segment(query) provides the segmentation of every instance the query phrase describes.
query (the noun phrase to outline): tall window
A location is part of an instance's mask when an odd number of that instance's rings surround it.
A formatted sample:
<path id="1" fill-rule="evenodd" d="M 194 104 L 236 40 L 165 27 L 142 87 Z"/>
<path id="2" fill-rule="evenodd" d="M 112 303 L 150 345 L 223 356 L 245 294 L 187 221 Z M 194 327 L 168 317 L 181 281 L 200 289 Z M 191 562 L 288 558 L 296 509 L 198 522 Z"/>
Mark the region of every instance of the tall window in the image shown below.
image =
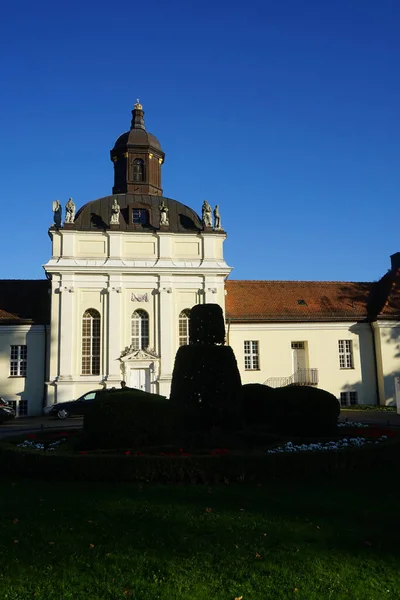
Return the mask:
<path id="1" fill-rule="evenodd" d="M 353 369 L 353 357 L 352 340 L 338 340 L 339 357 L 339 361 L 340 369 Z"/>
<path id="2" fill-rule="evenodd" d="M 98 311 L 94 309 L 88 309 L 84 314 L 82 320 L 82 375 L 100 375 L 100 315 Z"/>
<path id="3" fill-rule="evenodd" d="M 188 345 L 189 343 L 189 323 L 190 309 L 184 309 L 179 315 L 179 346 Z"/>
<path id="4" fill-rule="evenodd" d="M 149 345 L 149 317 L 146 311 L 140 309 L 135 311 L 132 315 L 131 322 L 131 343 L 135 349 L 146 349 Z"/>
<path id="5" fill-rule="evenodd" d="M 26 377 L 27 373 L 27 345 L 12 345 L 10 353 L 10 376 L 15 376 Z"/>
<path id="6" fill-rule="evenodd" d="M 136 158 L 133 162 L 133 181 L 136 182 L 143 182 L 144 180 L 144 161 L 141 159 Z"/>
<path id="7" fill-rule="evenodd" d="M 244 341 L 244 354 L 245 370 L 259 370 L 259 352 L 258 341 Z"/>
<path id="8" fill-rule="evenodd" d="M 340 392 L 340 405 L 342 406 L 346 406 L 357 405 L 358 403 L 358 396 L 357 391 L 348 391 L 344 392 Z"/>

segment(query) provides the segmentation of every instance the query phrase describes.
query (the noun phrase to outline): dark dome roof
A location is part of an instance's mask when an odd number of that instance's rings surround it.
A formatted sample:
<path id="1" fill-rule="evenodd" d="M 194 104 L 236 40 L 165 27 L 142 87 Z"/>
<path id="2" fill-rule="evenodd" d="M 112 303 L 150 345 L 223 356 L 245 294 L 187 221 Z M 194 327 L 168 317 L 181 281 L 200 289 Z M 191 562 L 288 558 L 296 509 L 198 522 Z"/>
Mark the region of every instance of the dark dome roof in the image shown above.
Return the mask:
<path id="1" fill-rule="evenodd" d="M 161 150 L 161 146 L 159 141 L 155 136 L 143 129 L 132 129 L 126 132 L 119 136 L 114 145 L 114 149 L 117 149 L 121 147 L 132 146 L 150 146 L 156 149 Z"/>
<path id="2" fill-rule="evenodd" d="M 120 207 L 120 224 L 115 228 L 124 231 L 135 231 L 139 230 L 151 232 L 158 230 L 160 226 L 160 216 L 159 205 L 163 200 L 168 207 L 169 227 L 165 230 L 177 233 L 189 233 L 198 231 L 203 229 L 202 223 L 197 213 L 187 206 L 175 200 L 160 196 L 150 195 L 114 194 L 87 203 L 77 212 L 74 224 L 70 228 L 77 230 L 101 230 L 110 229 L 111 207 L 115 197 Z M 129 206 L 147 209 L 149 213 L 149 225 L 133 226 L 129 221 Z"/>

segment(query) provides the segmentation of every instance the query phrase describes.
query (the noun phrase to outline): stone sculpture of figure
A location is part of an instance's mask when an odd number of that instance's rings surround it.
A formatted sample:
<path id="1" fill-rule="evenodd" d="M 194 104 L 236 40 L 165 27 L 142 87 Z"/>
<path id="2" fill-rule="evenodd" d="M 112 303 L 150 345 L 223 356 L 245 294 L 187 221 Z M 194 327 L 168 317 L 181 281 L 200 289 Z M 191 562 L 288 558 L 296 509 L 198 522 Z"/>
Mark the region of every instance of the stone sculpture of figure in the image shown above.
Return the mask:
<path id="1" fill-rule="evenodd" d="M 120 207 L 117 202 L 117 201 L 116 197 L 115 199 L 114 197 L 113 202 L 111 209 L 111 215 L 110 224 L 113 225 L 118 225 L 119 223 L 120 211 Z"/>
<path id="2" fill-rule="evenodd" d="M 204 227 L 212 227 L 212 210 L 210 205 L 206 199 L 203 203 L 202 210 L 202 218 Z"/>
<path id="3" fill-rule="evenodd" d="M 66 211 L 65 218 L 65 223 L 74 223 L 76 207 L 71 197 L 68 201 L 65 207 Z"/>
<path id="4" fill-rule="evenodd" d="M 54 214 L 54 223 L 56 227 L 60 227 L 61 226 L 62 212 L 62 208 L 60 203 L 59 200 L 55 200 L 52 205 L 52 209 Z"/>
<path id="5" fill-rule="evenodd" d="M 169 210 L 164 201 L 163 199 L 159 207 L 160 213 L 160 226 L 167 226 L 169 225 L 169 221 L 168 212 Z"/>
<path id="6" fill-rule="evenodd" d="M 216 205 L 214 211 L 214 229 L 221 229 L 221 219 L 219 211 L 219 205 Z"/>

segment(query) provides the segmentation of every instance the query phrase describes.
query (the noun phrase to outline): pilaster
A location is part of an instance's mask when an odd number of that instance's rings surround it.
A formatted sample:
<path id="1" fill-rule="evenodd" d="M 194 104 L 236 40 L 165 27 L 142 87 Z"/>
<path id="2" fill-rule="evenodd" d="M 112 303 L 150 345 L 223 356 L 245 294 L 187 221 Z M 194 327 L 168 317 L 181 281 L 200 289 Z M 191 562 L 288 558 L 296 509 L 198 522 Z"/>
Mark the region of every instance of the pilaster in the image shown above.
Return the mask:
<path id="1" fill-rule="evenodd" d="M 161 360 L 161 369 L 159 379 L 159 392 L 165 395 L 169 395 L 175 355 L 174 352 L 174 333 L 175 323 L 173 307 L 173 286 L 170 278 L 160 277 L 159 288 L 159 333 L 160 339 L 159 344 Z"/>
<path id="2" fill-rule="evenodd" d="M 107 383 L 113 385 L 120 382 L 121 378 L 121 372 L 119 359 L 121 352 L 121 327 L 122 305 L 122 288 L 120 278 L 110 277 L 108 289 L 108 320 L 107 333 L 108 345 L 103 350 L 107 357 Z"/>

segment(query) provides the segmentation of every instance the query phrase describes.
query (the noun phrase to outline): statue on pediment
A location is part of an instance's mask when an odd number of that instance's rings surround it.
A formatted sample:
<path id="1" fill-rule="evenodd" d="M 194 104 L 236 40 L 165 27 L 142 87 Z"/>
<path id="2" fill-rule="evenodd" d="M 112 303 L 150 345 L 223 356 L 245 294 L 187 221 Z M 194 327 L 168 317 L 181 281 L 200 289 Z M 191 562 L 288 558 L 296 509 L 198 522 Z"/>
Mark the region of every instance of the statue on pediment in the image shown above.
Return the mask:
<path id="1" fill-rule="evenodd" d="M 214 229 L 219 230 L 217 229 L 221 229 L 221 219 L 219 211 L 219 205 L 216 205 L 214 209 Z"/>
<path id="2" fill-rule="evenodd" d="M 58 199 L 52 202 L 52 209 L 54 214 L 53 219 L 54 217 L 54 223 L 57 227 L 61 227 L 62 213 L 62 208 L 61 204 Z"/>
<path id="3" fill-rule="evenodd" d="M 202 207 L 202 219 L 204 227 L 209 228 L 213 227 L 212 226 L 212 210 L 210 205 L 207 200 L 204 200 Z"/>
<path id="4" fill-rule="evenodd" d="M 69 198 L 68 202 L 66 204 L 65 208 L 66 212 L 65 217 L 65 223 L 74 223 L 75 217 L 76 208 L 75 204 L 72 199 L 73 198 Z"/>
<path id="5" fill-rule="evenodd" d="M 120 205 L 119 207 L 116 197 L 115 199 L 114 197 L 113 202 L 111 209 L 111 215 L 110 224 L 113 225 L 117 225 L 119 224 L 120 210 Z"/>
<path id="6" fill-rule="evenodd" d="M 160 216 L 160 226 L 167 226 L 169 225 L 169 221 L 168 212 L 169 210 L 163 199 L 160 205 L 159 204 Z"/>

